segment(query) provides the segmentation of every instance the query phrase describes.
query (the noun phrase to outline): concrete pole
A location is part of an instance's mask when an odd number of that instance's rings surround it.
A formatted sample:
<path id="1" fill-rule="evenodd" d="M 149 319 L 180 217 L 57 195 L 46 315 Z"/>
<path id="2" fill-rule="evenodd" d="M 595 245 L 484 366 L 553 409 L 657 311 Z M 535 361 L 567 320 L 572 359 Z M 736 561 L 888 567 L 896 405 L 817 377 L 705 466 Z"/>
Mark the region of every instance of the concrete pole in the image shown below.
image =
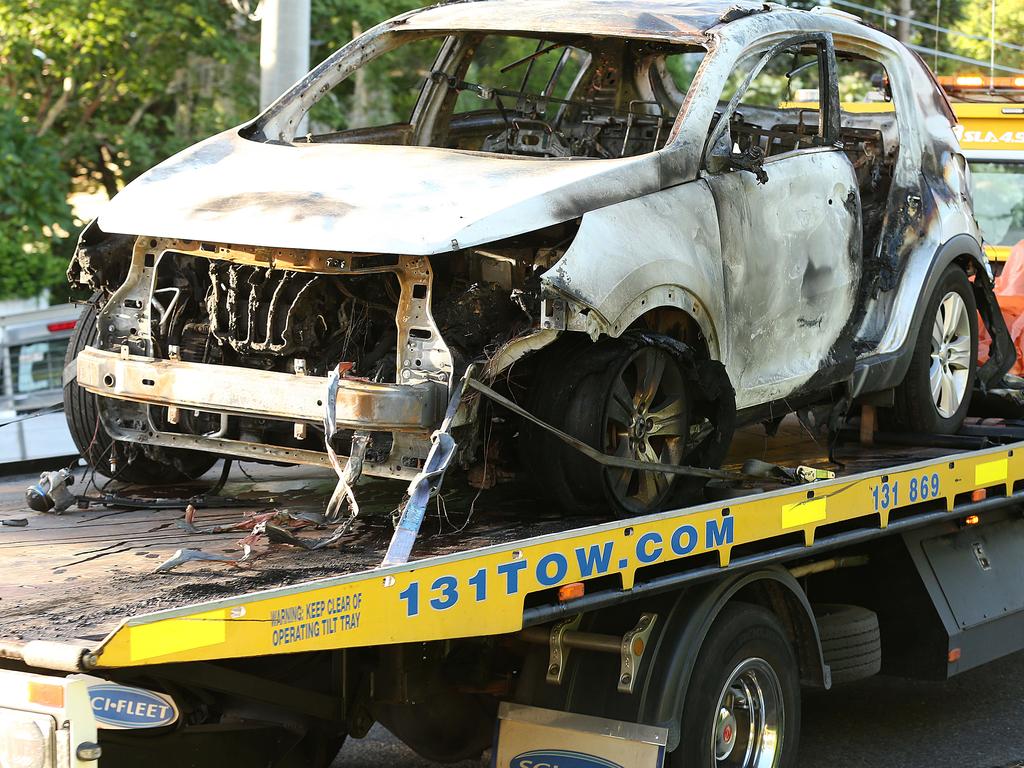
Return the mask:
<path id="1" fill-rule="evenodd" d="M 904 43 L 909 43 L 911 32 L 910 16 L 911 18 L 913 11 L 911 0 L 898 0 L 897 7 L 897 14 L 903 18 L 897 19 L 897 26 L 896 35 L 897 39 Z"/>
<path id="2" fill-rule="evenodd" d="M 310 0 L 265 0 L 261 3 L 260 88 L 260 110 L 266 107 L 309 71 L 310 45 Z M 305 130 L 301 125 L 297 135 Z"/>

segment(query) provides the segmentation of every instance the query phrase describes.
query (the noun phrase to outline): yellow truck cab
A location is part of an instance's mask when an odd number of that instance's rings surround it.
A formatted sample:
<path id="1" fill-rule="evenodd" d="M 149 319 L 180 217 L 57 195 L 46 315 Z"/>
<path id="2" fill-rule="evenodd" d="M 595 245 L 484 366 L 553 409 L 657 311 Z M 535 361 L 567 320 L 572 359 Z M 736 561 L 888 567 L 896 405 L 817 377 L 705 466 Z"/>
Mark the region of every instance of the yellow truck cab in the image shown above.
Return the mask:
<path id="1" fill-rule="evenodd" d="M 957 75 L 937 78 L 949 97 L 959 123 L 955 130 L 971 169 L 975 213 L 985 237 L 987 257 L 1000 266 L 1006 260 L 1012 247 L 1024 239 L 1024 76 L 992 77 L 977 75 Z"/>

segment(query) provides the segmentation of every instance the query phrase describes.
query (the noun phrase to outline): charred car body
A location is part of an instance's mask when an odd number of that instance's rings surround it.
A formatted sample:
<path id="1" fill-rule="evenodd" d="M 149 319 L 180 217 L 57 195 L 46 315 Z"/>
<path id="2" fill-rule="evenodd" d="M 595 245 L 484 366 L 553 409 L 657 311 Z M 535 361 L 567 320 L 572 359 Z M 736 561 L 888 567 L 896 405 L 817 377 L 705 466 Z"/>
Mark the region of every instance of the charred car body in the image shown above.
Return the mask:
<path id="1" fill-rule="evenodd" d="M 735 420 L 768 420 L 819 402 L 843 412 L 855 398 L 875 397 L 912 430 L 955 431 L 966 412 L 972 387 L 1006 371 L 1013 353 L 997 310 L 948 106 L 924 65 L 893 39 L 835 11 L 806 12 L 753 3 L 487 0 L 426 8 L 381 24 L 339 50 L 251 123 L 210 138 L 132 181 L 84 234 L 69 275 L 98 292 L 75 345 L 78 380 L 67 387 L 72 432 L 95 464 L 110 447 L 127 479 L 148 481 L 205 470 L 215 455 L 323 465 L 354 448 L 362 475 L 411 479 L 437 469 L 427 459 L 447 407 L 448 461 L 484 466 L 476 481 L 488 484 L 496 470 L 523 468 L 563 505 L 649 512 L 676 499 L 678 474 L 639 470 L 637 463 L 713 466 L 723 458 Z M 401 122 L 329 131 L 315 112 L 364 68 L 417 49 L 411 116 Z M 467 370 L 542 421 L 623 462 L 600 465 L 536 422 L 525 422 L 458 386 Z M 976 305 L 994 337 L 992 360 L 978 375 Z"/>

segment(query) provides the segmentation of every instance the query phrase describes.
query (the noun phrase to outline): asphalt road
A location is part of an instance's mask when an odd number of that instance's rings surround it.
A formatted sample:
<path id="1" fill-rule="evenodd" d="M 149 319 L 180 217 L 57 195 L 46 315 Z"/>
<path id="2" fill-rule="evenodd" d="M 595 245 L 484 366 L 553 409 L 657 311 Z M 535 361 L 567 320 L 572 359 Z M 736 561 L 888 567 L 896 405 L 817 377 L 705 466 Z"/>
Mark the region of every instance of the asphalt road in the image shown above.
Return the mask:
<path id="1" fill-rule="evenodd" d="M 1024 652 L 965 674 L 945 683 L 926 683 L 878 677 L 830 691 L 805 693 L 799 768 L 992 768 L 1024 765 Z M 378 726 L 365 739 L 348 743 L 332 768 L 433 768 L 436 764 L 419 758 Z M 458 763 L 457 768 L 479 768 L 488 764 L 484 760 Z"/>

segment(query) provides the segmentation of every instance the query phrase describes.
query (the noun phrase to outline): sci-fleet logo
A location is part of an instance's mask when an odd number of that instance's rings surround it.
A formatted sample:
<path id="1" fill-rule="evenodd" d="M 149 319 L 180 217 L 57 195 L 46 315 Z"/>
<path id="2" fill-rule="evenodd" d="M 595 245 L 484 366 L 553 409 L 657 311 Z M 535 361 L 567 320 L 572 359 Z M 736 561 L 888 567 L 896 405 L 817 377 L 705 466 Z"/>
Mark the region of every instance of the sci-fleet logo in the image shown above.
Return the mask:
<path id="1" fill-rule="evenodd" d="M 624 768 L 618 764 L 600 757 L 574 751 L 560 750 L 532 750 L 513 757 L 508 768 Z"/>

